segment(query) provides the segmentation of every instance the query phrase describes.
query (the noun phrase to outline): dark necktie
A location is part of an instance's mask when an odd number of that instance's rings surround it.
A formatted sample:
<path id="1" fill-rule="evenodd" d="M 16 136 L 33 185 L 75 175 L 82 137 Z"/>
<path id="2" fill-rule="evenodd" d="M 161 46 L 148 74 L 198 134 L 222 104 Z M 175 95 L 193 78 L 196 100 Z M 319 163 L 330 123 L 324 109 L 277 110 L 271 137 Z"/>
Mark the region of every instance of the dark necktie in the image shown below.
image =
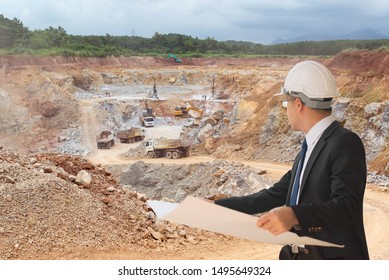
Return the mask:
<path id="1" fill-rule="evenodd" d="M 304 162 L 306 152 L 307 148 L 307 144 L 305 139 L 304 139 L 301 150 L 300 155 L 300 160 L 297 169 L 293 186 L 292 191 L 290 198 L 290 205 L 296 205 L 297 203 L 297 198 L 299 190 L 300 184 L 300 178 L 302 169 Z"/>

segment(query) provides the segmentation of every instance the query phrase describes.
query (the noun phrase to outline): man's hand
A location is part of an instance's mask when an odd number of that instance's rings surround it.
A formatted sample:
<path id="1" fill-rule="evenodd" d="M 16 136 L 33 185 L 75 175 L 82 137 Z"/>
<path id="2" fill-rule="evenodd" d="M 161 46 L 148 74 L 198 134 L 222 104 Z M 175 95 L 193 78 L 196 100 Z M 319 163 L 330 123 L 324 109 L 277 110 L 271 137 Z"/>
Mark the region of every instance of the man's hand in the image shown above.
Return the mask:
<path id="1" fill-rule="evenodd" d="M 287 231 L 291 229 L 293 226 L 298 224 L 298 221 L 296 217 L 292 208 L 290 207 L 279 207 L 273 209 L 267 213 L 259 217 L 257 221 L 257 225 L 258 227 L 268 231 L 274 235 L 278 235 Z"/>

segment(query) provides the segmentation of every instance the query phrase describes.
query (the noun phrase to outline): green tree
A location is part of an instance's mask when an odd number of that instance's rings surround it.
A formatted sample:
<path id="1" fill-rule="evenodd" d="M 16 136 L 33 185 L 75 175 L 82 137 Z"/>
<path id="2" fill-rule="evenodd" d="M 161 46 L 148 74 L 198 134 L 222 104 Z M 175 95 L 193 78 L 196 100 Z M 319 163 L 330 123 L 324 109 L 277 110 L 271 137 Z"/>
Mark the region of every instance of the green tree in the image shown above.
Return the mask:
<path id="1" fill-rule="evenodd" d="M 1 13 L 0 18 L 0 48 L 8 48 L 25 43 L 25 42 L 28 38 L 29 31 L 28 28 L 24 27 L 22 22 L 19 20 L 15 18 L 12 20 L 5 18 Z"/>

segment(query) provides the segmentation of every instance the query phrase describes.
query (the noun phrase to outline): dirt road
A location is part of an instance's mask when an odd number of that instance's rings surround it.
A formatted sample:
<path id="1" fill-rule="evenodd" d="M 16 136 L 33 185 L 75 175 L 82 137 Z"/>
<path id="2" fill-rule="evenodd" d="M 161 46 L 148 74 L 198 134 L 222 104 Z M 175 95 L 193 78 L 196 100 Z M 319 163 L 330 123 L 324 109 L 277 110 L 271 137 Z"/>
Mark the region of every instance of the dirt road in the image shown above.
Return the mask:
<path id="1" fill-rule="evenodd" d="M 193 247 L 186 248 L 178 252 L 174 250 L 168 251 L 155 251 L 152 255 L 144 253 L 127 251 L 107 252 L 89 252 L 88 254 L 99 259 L 271 259 L 277 259 L 280 245 L 266 244 L 262 244 L 235 238 L 231 238 L 228 242 L 218 242 L 218 240 L 206 240 L 201 244 L 194 244 Z M 366 232 L 371 259 L 380 260 L 389 260 L 389 248 L 387 245 L 389 241 L 389 192 L 385 191 L 377 186 L 372 185 L 368 185 L 365 194 L 364 215 Z M 128 144 L 122 144 L 118 143 L 111 150 L 98 150 L 89 157 L 92 162 L 96 164 L 99 163 L 103 165 L 131 164 L 137 161 L 119 156 L 131 147 L 136 147 L 140 143 Z M 244 164 L 266 171 L 266 175 L 273 180 L 278 180 L 285 172 L 289 170 L 290 166 L 286 164 L 268 162 L 252 161 L 239 161 Z M 190 156 L 190 157 L 174 160 L 168 160 L 163 158 L 155 159 L 142 158 L 142 161 L 149 163 L 180 164 L 190 164 L 215 160 L 215 158 L 208 156 Z M 177 128 L 171 128 L 170 132 L 166 133 L 171 133 Z"/>

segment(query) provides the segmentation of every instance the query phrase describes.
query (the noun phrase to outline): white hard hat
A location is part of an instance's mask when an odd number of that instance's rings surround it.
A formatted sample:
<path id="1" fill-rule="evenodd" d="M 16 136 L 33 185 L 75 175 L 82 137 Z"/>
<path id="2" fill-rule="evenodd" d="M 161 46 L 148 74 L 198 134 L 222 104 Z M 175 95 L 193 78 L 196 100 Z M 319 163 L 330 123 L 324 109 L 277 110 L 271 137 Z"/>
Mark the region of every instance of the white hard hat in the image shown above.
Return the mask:
<path id="1" fill-rule="evenodd" d="M 303 61 L 298 63 L 289 71 L 284 84 L 279 95 L 285 94 L 301 98 L 301 99 L 308 107 L 320 109 L 327 109 L 331 107 L 332 102 L 332 98 L 339 96 L 339 92 L 337 91 L 335 79 L 329 70 L 325 66 L 318 62 L 314 61 Z"/>

